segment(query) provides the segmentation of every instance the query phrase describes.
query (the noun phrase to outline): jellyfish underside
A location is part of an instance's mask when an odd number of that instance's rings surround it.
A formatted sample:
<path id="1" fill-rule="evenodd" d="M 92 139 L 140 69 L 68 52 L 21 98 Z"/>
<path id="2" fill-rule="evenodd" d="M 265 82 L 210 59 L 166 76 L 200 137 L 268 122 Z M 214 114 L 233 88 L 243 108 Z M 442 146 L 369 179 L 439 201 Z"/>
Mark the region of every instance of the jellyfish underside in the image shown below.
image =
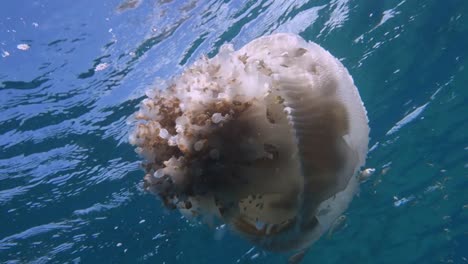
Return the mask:
<path id="1" fill-rule="evenodd" d="M 143 105 L 136 117 L 144 122 L 138 125 L 131 139 L 132 143 L 138 146 L 137 151 L 146 158 L 144 185 L 145 189 L 159 196 L 168 208 L 178 209 L 188 217 L 199 217 L 208 222 L 217 219 L 228 224 L 234 230 L 261 247 L 273 251 L 305 250 L 324 232 L 330 224 L 347 206 L 356 187 L 355 173 L 362 164 L 367 148 L 367 134 L 363 137 L 353 136 L 361 130 L 368 133 L 367 123 L 355 126 L 353 122 L 367 122 L 359 96 L 352 92 L 351 100 L 343 100 L 343 81 L 341 77 L 325 67 L 331 63 L 343 72 L 342 64 L 327 57 L 325 65 L 320 64 L 321 56 L 331 56 L 321 48 L 316 56 L 306 42 L 293 35 L 278 34 L 255 41 L 236 52 L 232 50 L 223 51 L 213 59 L 204 59 L 186 72 L 165 90 L 158 90 Z M 356 118 L 355 108 L 349 106 L 355 99 L 362 109 Z M 286 39 L 296 45 L 280 44 Z M 349 86 L 355 89 L 351 81 Z"/>

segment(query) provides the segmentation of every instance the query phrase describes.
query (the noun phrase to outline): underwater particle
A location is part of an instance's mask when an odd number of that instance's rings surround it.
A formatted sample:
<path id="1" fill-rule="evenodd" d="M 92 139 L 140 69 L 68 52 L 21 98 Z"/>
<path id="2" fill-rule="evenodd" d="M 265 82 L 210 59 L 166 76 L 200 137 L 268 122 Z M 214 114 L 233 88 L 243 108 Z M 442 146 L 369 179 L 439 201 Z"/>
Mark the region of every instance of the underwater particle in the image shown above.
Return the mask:
<path id="1" fill-rule="evenodd" d="M 159 239 L 164 237 L 167 235 L 160 233 L 157 234 L 157 235 L 152 238 L 152 240 L 153 240 Z"/>
<path id="2" fill-rule="evenodd" d="M 359 169 L 364 165 L 368 149 L 369 131 L 367 115 L 357 89 L 351 77 L 340 61 L 323 48 L 296 35 L 283 33 L 258 38 L 238 50 L 229 44 L 223 45 L 218 54 L 212 58 L 202 57 L 180 75 L 165 83 L 164 87 L 151 87 L 135 116 L 135 129 L 128 139 L 144 159 L 144 190 L 159 196 L 166 208 L 179 210 L 184 217 L 198 219 L 212 226 L 223 224 L 253 243 L 267 250 L 297 253 L 290 259 L 292 264 L 299 262 L 313 243 L 340 219 L 357 190 L 359 183 Z"/>
<path id="3" fill-rule="evenodd" d="M 400 199 L 396 196 L 393 197 L 395 201 L 394 200 L 394 205 L 395 207 L 399 207 L 402 206 L 415 199 L 415 196 L 412 195 L 408 197 L 404 197 Z"/>
<path id="4" fill-rule="evenodd" d="M 215 228 L 214 235 L 214 239 L 217 240 L 221 240 L 224 236 L 226 232 L 227 231 L 225 227 L 227 226 L 224 224 L 222 225 L 221 225 Z"/>
<path id="5" fill-rule="evenodd" d="M 100 71 L 104 70 L 109 67 L 109 64 L 107 63 L 99 63 L 97 66 L 96 64 L 95 71 Z"/>
<path id="6" fill-rule="evenodd" d="M 30 46 L 28 44 L 22 43 L 24 44 L 19 44 L 17 45 L 17 49 L 21 50 L 26 51 L 30 49 Z"/>
<path id="7" fill-rule="evenodd" d="M 386 175 L 389 171 L 391 168 L 391 162 L 389 162 L 382 166 L 381 175 Z"/>
<path id="8" fill-rule="evenodd" d="M 425 189 L 424 192 L 425 194 L 428 193 L 432 192 L 439 189 L 443 189 L 444 187 L 442 183 L 440 182 L 436 182 L 436 184 L 430 186 Z"/>
<path id="9" fill-rule="evenodd" d="M 393 134 L 400 130 L 403 126 L 405 126 L 409 123 L 413 121 L 422 114 L 425 109 L 429 104 L 429 102 L 419 107 L 418 107 L 408 114 L 402 119 L 395 124 L 391 129 L 387 131 L 386 135 L 388 136 Z"/>
<path id="10" fill-rule="evenodd" d="M 121 247 L 122 245 L 122 243 L 118 243 L 117 242 L 116 247 Z"/>
<path id="11" fill-rule="evenodd" d="M 8 51 L 2 50 L 2 52 L 1 56 L 4 58 L 10 56 L 10 53 Z"/>
<path id="12" fill-rule="evenodd" d="M 40 25 L 36 22 L 33 22 L 32 25 L 36 28 Z"/>
<path id="13" fill-rule="evenodd" d="M 359 175 L 359 180 L 361 181 L 365 181 L 371 177 L 375 172 L 376 171 L 375 168 L 367 168 L 363 170 L 362 170 L 360 174 Z"/>
<path id="14" fill-rule="evenodd" d="M 260 255 L 261 254 L 257 253 L 253 255 L 249 258 L 252 260 L 253 260 L 257 259 Z"/>

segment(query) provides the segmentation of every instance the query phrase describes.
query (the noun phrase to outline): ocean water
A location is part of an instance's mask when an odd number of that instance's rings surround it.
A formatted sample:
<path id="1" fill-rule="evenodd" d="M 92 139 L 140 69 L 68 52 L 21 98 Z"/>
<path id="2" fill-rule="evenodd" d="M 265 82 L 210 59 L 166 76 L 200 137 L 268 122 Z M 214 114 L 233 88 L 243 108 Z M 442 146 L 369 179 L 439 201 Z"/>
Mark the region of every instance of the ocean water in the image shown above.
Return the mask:
<path id="1" fill-rule="evenodd" d="M 0 263 L 285 263 L 287 255 L 266 252 L 250 244 L 223 227 L 213 228 L 188 221 L 175 212 L 165 210 L 160 201 L 142 190 L 143 171 L 139 167 L 140 159 L 128 143 L 129 119 L 144 96 L 145 89 L 177 74 L 205 53 L 213 57 L 222 43 L 231 42 L 237 48 L 260 36 L 275 32 L 292 32 L 321 45 L 341 60 L 351 73 L 367 108 L 371 130 L 370 151 L 366 166 L 377 170 L 375 174 L 362 184 L 359 192 L 345 213 L 344 222 L 322 237 L 305 256 L 303 263 L 468 263 L 468 2 L 464 0 L 411 0 L 359 1 L 355 0 L 279 1 L 274 0 L 244 1 L 215 0 L 207 1 L 146 0 L 74 1 L 45 0 L 41 1 L 11 0 L 0 3 Z"/>

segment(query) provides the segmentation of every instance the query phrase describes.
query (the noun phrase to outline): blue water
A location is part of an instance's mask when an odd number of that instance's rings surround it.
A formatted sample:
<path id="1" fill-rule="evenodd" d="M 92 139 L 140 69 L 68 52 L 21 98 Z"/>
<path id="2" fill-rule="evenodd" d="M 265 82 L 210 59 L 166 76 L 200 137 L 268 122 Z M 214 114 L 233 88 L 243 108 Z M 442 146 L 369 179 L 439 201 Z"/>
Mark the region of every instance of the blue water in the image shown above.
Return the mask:
<path id="1" fill-rule="evenodd" d="M 468 263 L 468 2 L 464 0 L 411 0 L 359 1 L 355 0 L 279 1 L 196 1 L 147 0 L 75 1 L 46 0 L 42 1 L 11 0 L 0 3 L 0 263 L 285 263 L 287 255 L 264 252 L 222 228 L 215 229 L 186 221 L 176 212 L 168 212 L 156 198 L 142 190 L 143 171 L 138 167 L 140 159 L 126 140 L 131 127 L 126 123 L 143 97 L 145 89 L 176 74 L 203 54 L 215 55 L 221 43 L 230 42 L 237 48 L 257 37 L 274 32 L 291 32 L 318 43 L 342 60 L 354 78 L 368 111 L 371 130 L 370 154 L 366 166 L 376 168 L 376 173 L 361 185 L 360 192 L 346 212 L 346 221 L 315 244 L 304 259 L 304 263 Z"/>

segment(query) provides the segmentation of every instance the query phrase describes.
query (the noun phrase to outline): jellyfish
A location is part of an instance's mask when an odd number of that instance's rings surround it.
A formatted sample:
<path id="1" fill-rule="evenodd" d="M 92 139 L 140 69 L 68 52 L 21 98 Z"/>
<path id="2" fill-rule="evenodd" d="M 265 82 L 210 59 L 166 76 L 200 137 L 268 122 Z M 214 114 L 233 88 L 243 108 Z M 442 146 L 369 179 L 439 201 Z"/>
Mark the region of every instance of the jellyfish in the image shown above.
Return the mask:
<path id="1" fill-rule="evenodd" d="M 335 221 L 346 210 L 359 185 L 358 172 L 366 161 L 369 129 L 366 111 L 352 78 L 340 61 L 319 45 L 290 33 L 279 33 L 255 39 L 236 51 L 230 43 L 221 46 L 218 54 L 212 58 L 202 57 L 176 77 L 167 82 L 164 88 L 151 88 L 135 115 L 135 127 L 128 140 L 144 160 L 144 189 L 158 196 L 167 208 L 176 209 L 188 218 L 194 218 L 206 223 L 221 222 L 246 239 L 265 250 L 297 253 L 290 258 L 291 263 L 298 263 L 307 250 Z"/>

